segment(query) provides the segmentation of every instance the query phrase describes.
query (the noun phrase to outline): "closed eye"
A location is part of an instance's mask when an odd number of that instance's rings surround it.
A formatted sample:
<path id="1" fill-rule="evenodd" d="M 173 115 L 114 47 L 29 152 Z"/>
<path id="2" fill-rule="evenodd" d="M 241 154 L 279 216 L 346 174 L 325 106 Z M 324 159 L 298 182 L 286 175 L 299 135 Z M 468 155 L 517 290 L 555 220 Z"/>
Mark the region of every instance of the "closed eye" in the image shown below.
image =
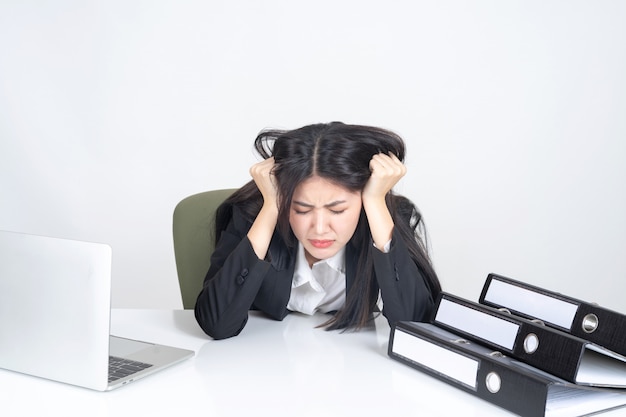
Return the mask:
<path id="1" fill-rule="evenodd" d="M 295 213 L 299 215 L 304 215 L 311 212 L 315 208 L 314 205 L 299 201 L 293 201 L 292 206 Z M 326 208 L 332 213 L 337 215 L 341 214 L 345 212 L 346 208 L 337 209 L 336 207 L 347 202 L 343 200 L 338 200 L 325 205 L 323 206 Z"/>

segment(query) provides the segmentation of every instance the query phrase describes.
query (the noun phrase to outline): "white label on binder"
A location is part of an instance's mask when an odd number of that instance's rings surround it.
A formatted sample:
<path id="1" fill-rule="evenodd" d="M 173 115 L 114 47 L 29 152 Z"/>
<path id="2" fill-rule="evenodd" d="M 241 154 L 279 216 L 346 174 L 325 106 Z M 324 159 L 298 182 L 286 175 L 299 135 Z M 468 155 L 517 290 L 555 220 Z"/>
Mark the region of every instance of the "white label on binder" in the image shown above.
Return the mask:
<path id="1" fill-rule="evenodd" d="M 561 327 L 570 330 L 578 308 L 578 305 L 505 282 L 496 279 L 492 279 L 484 298 L 488 302 L 493 303 L 524 314 Z"/>
<path id="2" fill-rule="evenodd" d="M 519 325 L 500 318 L 457 303 L 453 301 L 443 298 L 440 303 L 436 314 L 435 321 L 442 323 L 480 338 L 512 351 L 514 347 L 517 334 L 519 329 Z"/>
<path id="3" fill-rule="evenodd" d="M 464 384 L 476 390 L 477 383 L 478 361 L 462 355 L 402 331 L 395 329 L 392 350 L 393 352 L 430 369 L 447 377 Z"/>

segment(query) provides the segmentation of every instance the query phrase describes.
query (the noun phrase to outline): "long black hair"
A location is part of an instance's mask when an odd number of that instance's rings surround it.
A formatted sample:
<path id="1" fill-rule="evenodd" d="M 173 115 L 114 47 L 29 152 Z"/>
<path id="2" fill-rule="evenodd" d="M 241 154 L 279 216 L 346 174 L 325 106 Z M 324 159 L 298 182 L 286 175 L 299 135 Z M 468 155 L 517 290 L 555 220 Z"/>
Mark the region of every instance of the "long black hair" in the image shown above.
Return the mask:
<path id="1" fill-rule="evenodd" d="M 292 130 L 264 130 L 255 139 L 255 149 L 265 160 L 273 156 L 275 160 L 274 173 L 278 190 L 278 213 L 277 231 L 289 247 L 295 247 L 297 242 L 289 224 L 289 213 L 294 191 L 300 183 L 314 175 L 319 176 L 351 191 L 362 191 L 371 175 L 369 164 L 373 156 L 379 153 L 393 154 L 402 162 L 405 157 L 405 143 L 397 134 L 381 128 L 332 122 L 327 124 L 315 124 Z M 349 328 L 360 328 L 368 322 L 376 308 L 378 296 L 378 287 L 375 277 L 371 252 L 373 248 L 371 233 L 363 208 L 355 232 L 350 241 L 359 255 L 355 280 L 347 294 L 344 307 L 325 324 L 328 329 Z M 414 204 L 407 198 L 389 192 L 386 197 L 386 203 L 392 216 L 395 228 L 409 249 L 411 257 L 423 274 L 434 298 L 441 290 L 441 286 L 428 256 L 425 231 L 421 215 Z M 250 181 L 230 197 L 223 206 L 239 205 L 251 221 L 256 217 L 263 203 L 261 194 L 254 181 Z M 216 240 L 225 228 L 231 212 L 226 208 L 217 214 Z"/>

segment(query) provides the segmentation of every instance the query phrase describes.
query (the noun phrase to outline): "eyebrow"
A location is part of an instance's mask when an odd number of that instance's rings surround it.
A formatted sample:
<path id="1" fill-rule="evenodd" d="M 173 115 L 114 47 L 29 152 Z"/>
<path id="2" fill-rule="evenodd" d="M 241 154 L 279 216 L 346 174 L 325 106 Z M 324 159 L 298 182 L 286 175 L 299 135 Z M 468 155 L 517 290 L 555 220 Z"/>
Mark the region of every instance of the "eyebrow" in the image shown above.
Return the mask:
<path id="1" fill-rule="evenodd" d="M 334 207 L 336 206 L 348 202 L 345 200 L 338 200 L 324 205 L 323 207 L 327 208 Z M 314 208 L 315 206 L 311 204 L 300 201 L 292 201 L 293 204 L 308 208 Z"/>

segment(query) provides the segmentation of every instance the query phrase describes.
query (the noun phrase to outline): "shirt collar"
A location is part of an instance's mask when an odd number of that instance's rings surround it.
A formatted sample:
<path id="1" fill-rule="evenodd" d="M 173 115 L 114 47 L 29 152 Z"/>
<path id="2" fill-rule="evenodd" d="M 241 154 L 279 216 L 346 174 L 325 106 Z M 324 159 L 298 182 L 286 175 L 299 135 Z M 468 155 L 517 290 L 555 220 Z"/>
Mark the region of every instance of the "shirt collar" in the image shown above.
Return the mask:
<path id="1" fill-rule="evenodd" d="M 302 285 L 310 281 L 312 275 L 305 254 L 304 248 L 301 243 L 298 243 L 297 255 L 295 268 L 292 286 L 295 287 Z M 313 267 L 326 263 L 332 269 L 342 274 L 345 274 L 345 245 L 336 254 L 330 258 L 318 261 L 313 264 Z"/>

